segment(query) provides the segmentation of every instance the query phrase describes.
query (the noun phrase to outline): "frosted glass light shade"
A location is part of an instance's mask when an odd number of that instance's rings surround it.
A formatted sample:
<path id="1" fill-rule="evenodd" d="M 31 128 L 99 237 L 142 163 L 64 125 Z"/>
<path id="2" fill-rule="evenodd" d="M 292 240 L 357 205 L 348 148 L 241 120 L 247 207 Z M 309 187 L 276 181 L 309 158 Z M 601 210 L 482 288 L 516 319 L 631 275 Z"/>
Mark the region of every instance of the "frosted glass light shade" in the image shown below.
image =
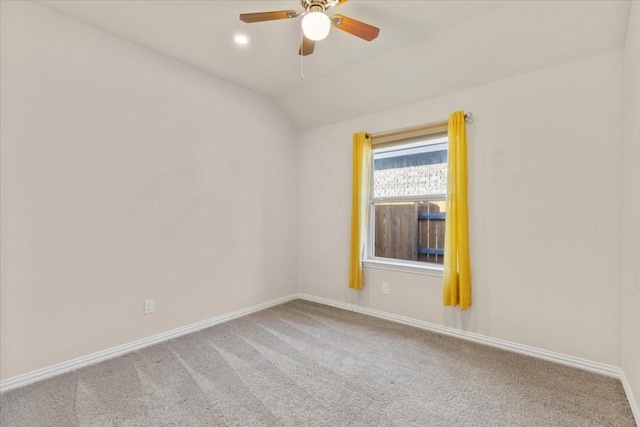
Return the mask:
<path id="1" fill-rule="evenodd" d="M 303 17 L 302 22 L 302 27 L 304 35 L 309 39 L 316 41 L 326 38 L 329 33 L 331 26 L 330 18 L 322 12 L 310 12 Z"/>

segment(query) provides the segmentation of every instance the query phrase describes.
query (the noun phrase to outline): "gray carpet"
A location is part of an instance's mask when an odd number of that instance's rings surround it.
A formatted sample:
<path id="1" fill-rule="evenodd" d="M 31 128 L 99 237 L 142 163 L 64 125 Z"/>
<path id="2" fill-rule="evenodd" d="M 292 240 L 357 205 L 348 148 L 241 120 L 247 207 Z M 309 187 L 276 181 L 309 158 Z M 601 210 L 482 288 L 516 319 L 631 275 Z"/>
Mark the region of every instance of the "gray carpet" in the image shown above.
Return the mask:
<path id="1" fill-rule="evenodd" d="M 4 394 L 0 398 L 0 421 L 2 426 L 369 426 L 635 426 L 621 383 L 617 380 L 398 324 L 302 300 L 297 300 L 186 336 Z"/>

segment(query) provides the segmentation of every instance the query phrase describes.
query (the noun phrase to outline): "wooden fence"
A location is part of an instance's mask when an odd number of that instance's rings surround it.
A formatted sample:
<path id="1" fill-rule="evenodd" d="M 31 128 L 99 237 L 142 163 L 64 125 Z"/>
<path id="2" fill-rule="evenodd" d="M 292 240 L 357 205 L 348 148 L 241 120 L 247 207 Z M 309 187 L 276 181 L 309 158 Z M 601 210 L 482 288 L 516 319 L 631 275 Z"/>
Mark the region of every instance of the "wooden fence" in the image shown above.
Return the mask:
<path id="1" fill-rule="evenodd" d="M 438 263 L 443 263 L 446 201 L 433 201 L 431 202 L 387 203 L 376 204 L 375 215 L 375 256 L 380 257 Z"/>

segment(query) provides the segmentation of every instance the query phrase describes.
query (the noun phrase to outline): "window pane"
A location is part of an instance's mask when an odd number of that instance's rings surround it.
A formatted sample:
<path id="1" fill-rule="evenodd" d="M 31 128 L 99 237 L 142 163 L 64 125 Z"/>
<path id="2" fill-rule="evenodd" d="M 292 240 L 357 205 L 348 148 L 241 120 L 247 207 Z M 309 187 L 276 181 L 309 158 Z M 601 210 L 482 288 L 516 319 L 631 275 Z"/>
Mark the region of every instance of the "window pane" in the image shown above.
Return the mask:
<path id="1" fill-rule="evenodd" d="M 373 150 L 373 197 L 424 196 L 446 194 L 447 170 L 447 138 L 430 139 L 432 140 Z"/>
<path id="2" fill-rule="evenodd" d="M 374 203 L 374 225 L 375 229 L 374 256 L 379 257 L 435 263 L 443 263 L 444 245 L 444 234 L 446 206 L 446 201 L 430 201 L 426 202 L 378 203 Z"/>

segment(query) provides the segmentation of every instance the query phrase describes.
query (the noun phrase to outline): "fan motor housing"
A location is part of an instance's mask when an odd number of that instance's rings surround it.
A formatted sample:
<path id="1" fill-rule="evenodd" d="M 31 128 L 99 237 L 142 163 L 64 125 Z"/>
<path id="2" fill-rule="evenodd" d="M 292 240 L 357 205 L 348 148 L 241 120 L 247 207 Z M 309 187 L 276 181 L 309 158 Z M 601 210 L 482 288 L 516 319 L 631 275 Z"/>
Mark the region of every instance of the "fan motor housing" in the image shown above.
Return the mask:
<path id="1" fill-rule="evenodd" d="M 324 12 L 327 8 L 327 6 L 328 0 L 301 0 L 301 4 L 304 9 L 309 12 L 316 12 L 314 11 Z"/>

